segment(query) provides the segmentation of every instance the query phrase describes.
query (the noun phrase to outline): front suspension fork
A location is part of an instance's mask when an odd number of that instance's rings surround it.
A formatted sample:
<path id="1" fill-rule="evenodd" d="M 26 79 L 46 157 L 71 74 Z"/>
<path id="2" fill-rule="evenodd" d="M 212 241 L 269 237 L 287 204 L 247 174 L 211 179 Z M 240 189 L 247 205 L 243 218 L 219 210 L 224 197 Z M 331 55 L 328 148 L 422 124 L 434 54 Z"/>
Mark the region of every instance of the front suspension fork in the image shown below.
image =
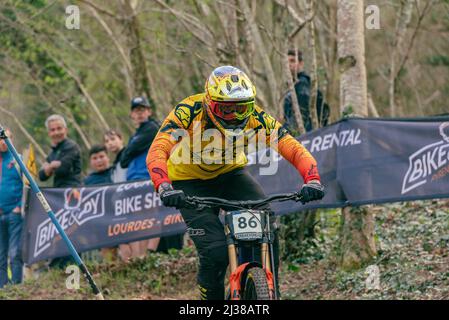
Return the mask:
<path id="1" fill-rule="evenodd" d="M 235 242 L 230 235 L 230 231 L 228 227 L 226 225 L 225 232 L 227 240 L 228 252 L 230 270 L 231 274 L 236 270 L 238 266 L 237 259 L 237 254 L 236 249 Z"/>

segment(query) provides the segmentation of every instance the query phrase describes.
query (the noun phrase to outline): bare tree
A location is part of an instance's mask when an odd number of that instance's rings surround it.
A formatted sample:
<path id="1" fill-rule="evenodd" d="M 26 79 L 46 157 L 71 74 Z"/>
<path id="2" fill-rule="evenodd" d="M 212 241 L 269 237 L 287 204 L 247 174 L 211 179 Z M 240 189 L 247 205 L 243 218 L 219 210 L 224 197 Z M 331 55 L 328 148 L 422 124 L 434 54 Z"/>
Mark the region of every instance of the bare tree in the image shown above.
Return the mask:
<path id="1" fill-rule="evenodd" d="M 33 145 L 36 149 L 42 158 L 46 158 L 46 154 L 40 146 L 34 139 L 33 137 L 23 125 L 19 119 L 15 114 L 0 106 L 0 111 L 7 115 L 11 117 L 17 125 L 21 131 L 26 137 Z"/>
<path id="2" fill-rule="evenodd" d="M 154 101 L 151 90 L 155 85 L 148 68 L 142 44 L 141 35 L 141 29 L 136 9 L 138 1 L 126 0 L 121 0 L 121 6 L 126 18 L 125 23 L 127 34 L 127 40 L 130 53 L 130 57 L 132 68 L 132 76 L 136 95 L 145 95 L 148 99 L 152 107 L 154 108 Z"/>
<path id="3" fill-rule="evenodd" d="M 399 69 L 396 67 L 398 56 L 402 48 L 407 28 L 411 20 L 412 13 L 414 0 L 405 0 L 401 6 L 401 10 L 397 21 L 395 33 L 395 37 L 393 45 L 393 50 L 391 56 L 390 62 L 389 85 L 389 98 L 390 114 L 393 118 L 397 113 L 397 107 L 395 102 L 396 82 L 397 77 Z"/>
<path id="4" fill-rule="evenodd" d="M 239 0 L 240 7 L 247 22 L 253 38 L 257 50 L 260 55 L 266 76 L 266 80 L 268 84 L 270 92 L 271 103 L 273 109 L 278 103 L 278 96 L 279 94 L 275 75 L 271 61 L 267 52 L 266 47 L 263 42 L 259 29 L 254 16 L 249 7 L 247 0 Z"/>
<path id="5" fill-rule="evenodd" d="M 354 0 L 339 0 L 337 16 L 338 22 L 338 54 L 341 74 L 340 83 L 340 108 L 341 112 L 351 109 L 356 113 L 363 116 L 368 115 L 367 94 L 367 83 L 365 61 L 364 18 L 364 10 L 362 1 Z M 364 208 L 359 208 L 347 207 L 342 210 L 342 217 L 340 247 L 340 264 L 342 268 L 347 269 L 357 268 L 371 260 L 376 253 L 374 238 L 374 215 Z"/>
<path id="6" fill-rule="evenodd" d="M 318 128 L 319 126 L 317 111 L 316 107 L 317 101 L 318 82 L 317 67 L 316 45 L 315 42 L 315 26 L 313 18 L 308 24 L 309 28 L 309 46 L 311 53 L 311 88 L 309 106 L 309 113 L 311 117 L 312 128 Z M 309 16 L 313 16 L 314 7 L 315 3 L 313 0 L 307 0 L 306 3 L 307 11 Z"/>

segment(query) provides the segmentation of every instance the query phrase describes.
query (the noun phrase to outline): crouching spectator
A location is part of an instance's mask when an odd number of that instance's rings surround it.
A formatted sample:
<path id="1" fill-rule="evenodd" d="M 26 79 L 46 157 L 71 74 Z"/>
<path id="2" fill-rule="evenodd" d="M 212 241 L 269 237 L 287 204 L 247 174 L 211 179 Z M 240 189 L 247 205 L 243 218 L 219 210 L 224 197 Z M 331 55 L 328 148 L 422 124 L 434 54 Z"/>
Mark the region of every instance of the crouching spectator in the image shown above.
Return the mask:
<path id="1" fill-rule="evenodd" d="M 7 146 L 4 140 L 0 140 L 0 234 L 0 288 L 4 287 L 7 283 L 17 284 L 22 282 L 23 274 L 23 262 L 21 256 L 21 238 L 23 219 L 21 214 L 23 186 L 22 177 L 20 170 L 12 155 L 8 150 Z M 12 276 L 11 280 L 8 279 L 8 257 L 9 257 Z M 7 128 L 5 131 L 10 140 L 12 138 L 11 131 Z"/>
<path id="2" fill-rule="evenodd" d="M 90 149 L 89 154 L 89 160 L 92 171 L 84 180 L 84 185 L 87 186 L 99 185 L 104 184 L 108 184 L 112 183 L 112 168 L 110 165 L 110 160 L 108 156 L 106 147 L 102 145 L 95 145 Z M 117 247 L 112 247 L 110 248 L 101 248 L 101 254 L 104 260 L 108 262 L 116 261 L 118 255 L 117 252 Z"/>
<path id="3" fill-rule="evenodd" d="M 95 145 L 90 149 L 89 154 L 89 160 L 92 171 L 84 180 L 84 185 L 89 186 L 103 184 L 108 184 L 112 183 L 112 169 L 110 166 L 110 160 L 108 156 L 106 147 L 101 145 Z"/>

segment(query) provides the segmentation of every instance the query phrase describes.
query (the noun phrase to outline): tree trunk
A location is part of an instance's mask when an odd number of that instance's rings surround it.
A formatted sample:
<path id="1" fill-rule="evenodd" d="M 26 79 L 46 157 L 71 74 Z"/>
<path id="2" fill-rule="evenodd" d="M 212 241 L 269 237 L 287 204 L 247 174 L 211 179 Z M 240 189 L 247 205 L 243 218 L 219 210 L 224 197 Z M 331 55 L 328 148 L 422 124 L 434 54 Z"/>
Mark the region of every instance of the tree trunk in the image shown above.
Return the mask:
<path id="1" fill-rule="evenodd" d="M 339 256 L 338 258 L 340 267 L 345 270 L 357 269 L 370 262 L 376 254 L 376 250 L 374 236 L 374 224 L 375 226 L 374 215 L 365 207 L 350 207 L 342 209 L 341 222 Z"/>
<path id="2" fill-rule="evenodd" d="M 396 31 L 390 63 L 389 84 L 389 96 L 390 116 L 393 117 L 397 116 L 397 105 L 395 100 L 396 98 L 396 82 L 398 74 L 400 70 L 397 66 L 397 57 L 400 56 L 399 52 L 402 47 L 406 31 L 411 19 L 414 0 L 407 0 L 401 5 L 401 10 L 396 26 Z"/>
<path id="3" fill-rule="evenodd" d="M 340 112 L 351 110 L 355 113 L 362 116 L 367 116 L 368 112 L 367 97 L 367 83 L 365 61 L 364 22 L 364 9 L 362 1 L 354 0 L 339 0 L 337 13 L 338 27 L 338 59 L 341 73 L 340 84 Z M 376 253 L 374 238 L 374 216 L 365 208 L 347 207 L 342 210 L 342 223 L 341 228 L 339 258 L 340 266 L 344 269 L 351 269 L 358 268 L 372 259 Z"/>
<path id="4" fill-rule="evenodd" d="M 314 129 L 318 128 L 319 126 L 317 111 L 316 107 L 317 101 L 318 80 L 317 75 L 317 59 L 316 54 L 315 33 L 315 29 L 314 20 L 312 19 L 309 23 L 309 46 L 311 53 L 311 74 L 310 72 L 311 80 L 311 88 L 309 106 L 309 113 L 311 117 L 312 127 Z M 306 5 L 307 9 L 307 13 L 309 16 L 312 15 L 312 11 L 315 4 L 313 0 L 307 0 Z"/>
<path id="5" fill-rule="evenodd" d="M 259 54 L 260 54 L 264 68 L 264 72 L 266 73 L 267 81 L 270 92 L 269 92 L 271 99 L 271 108 L 266 108 L 272 110 L 277 107 L 278 101 L 278 92 L 277 83 L 275 75 L 271 61 L 265 45 L 263 42 L 262 37 L 259 31 L 258 25 L 255 19 L 247 0 L 240 0 L 239 3 L 246 21 L 247 21 L 249 30 L 250 30 L 253 37 L 253 40 Z"/>
<path id="6" fill-rule="evenodd" d="M 154 100 L 151 93 L 151 89 L 154 84 L 148 69 L 145 58 L 142 46 L 139 21 L 135 9 L 131 0 L 122 0 L 122 4 L 124 12 L 127 18 L 126 24 L 127 28 L 128 41 L 130 49 L 130 57 L 132 68 L 132 74 L 134 85 L 136 95 L 145 95 L 148 99 L 153 109 L 154 109 Z"/>

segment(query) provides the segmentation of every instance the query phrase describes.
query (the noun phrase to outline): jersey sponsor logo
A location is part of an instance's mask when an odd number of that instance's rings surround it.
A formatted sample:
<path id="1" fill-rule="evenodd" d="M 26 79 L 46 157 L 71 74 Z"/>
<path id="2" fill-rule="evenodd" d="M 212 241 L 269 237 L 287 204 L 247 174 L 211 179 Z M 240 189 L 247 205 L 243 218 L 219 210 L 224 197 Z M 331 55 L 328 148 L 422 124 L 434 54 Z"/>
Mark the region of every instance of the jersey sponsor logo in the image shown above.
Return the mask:
<path id="1" fill-rule="evenodd" d="M 442 140 L 434 143 L 429 144 L 421 148 L 409 156 L 409 166 L 403 180 L 401 195 L 407 193 L 417 188 L 422 185 L 432 181 L 438 180 L 449 174 L 449 122 L 444 122 L 439 127 L 439 132 L 442 137 Z"/>
<path id="2" fill-rule="evenodd" d="M 179 119 L 185 128 L 188 128 L 196 116 L 200 113 L 202 109 L 201 106 L 201 102 L 196 102 L 193 106 L 186 104 L 178 104 L 175 108 L 174 112 L 175 116 Z"/>
<path id="3" fill-rule="evenodd" d="M 258 121 L 261 123 L 262 127 L 266 132 L 267 135 L 270 135 L 275 128 L 276 128 L 277 120 L 265 112 L 263 111 L 259 113 L 256 109 L 253 113 L 253 115 L 256 119 Z"/>

